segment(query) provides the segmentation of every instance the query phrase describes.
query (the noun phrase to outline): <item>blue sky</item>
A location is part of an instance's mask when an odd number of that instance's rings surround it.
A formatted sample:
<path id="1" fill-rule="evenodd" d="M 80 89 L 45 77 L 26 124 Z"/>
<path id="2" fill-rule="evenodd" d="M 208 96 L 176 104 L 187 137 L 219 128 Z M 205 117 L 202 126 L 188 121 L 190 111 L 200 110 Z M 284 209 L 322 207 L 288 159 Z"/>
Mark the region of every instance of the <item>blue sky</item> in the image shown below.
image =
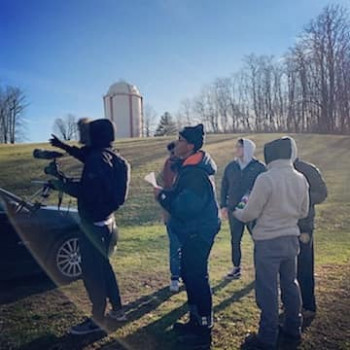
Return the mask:
<path id="1" fill-rule="evenodd" d="M 0 85 L 15 85 L 23 88 L 29 103 L 25 116 L 27 121 L 28 133 L 27 141 L 46 141 L 50 135 L 54 119 L 70 113 L 78 116 L 103 117 L 102 97 L 113 82 L 123 79 L 138 86 L 146 103 L 151 104 L 160 115 L 165 111 L 176 112 L 181 100 L 197 94 L 202 86 L 217 77 L 226 76 L 238 69 L 244 56 L 251 53 L 281 55 L 291 46 L 304 26 L 330 2 L 325 0 L 118 0 L 0 0 Z M 336 3 L 348 6 L 349 0 L 341 0 Z"/>

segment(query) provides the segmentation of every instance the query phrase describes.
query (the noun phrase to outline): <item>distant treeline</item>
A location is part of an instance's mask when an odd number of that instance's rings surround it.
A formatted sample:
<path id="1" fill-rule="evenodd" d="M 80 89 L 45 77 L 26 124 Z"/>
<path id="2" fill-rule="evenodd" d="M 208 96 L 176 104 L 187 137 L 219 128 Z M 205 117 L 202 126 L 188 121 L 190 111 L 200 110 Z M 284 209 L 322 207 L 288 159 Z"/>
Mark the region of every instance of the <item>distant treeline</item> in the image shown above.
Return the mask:
<path id="1" fill-rule="evenodd" d="M 205 124 L 209 132 L 285 132 L 350 134 L 350 17 L 346 9 L 339 6 L 327 6 L 322 13 L 304 28 L 293 47 L 281 58 L 277 59 L 273 57 L 252 55 L 245 57 L 242 68 L 230 77 L 219 78 L 203 88 L 196 97 L 184 100 L 177 115 L 180 124 L 193 124 L 193 118 Z"/>

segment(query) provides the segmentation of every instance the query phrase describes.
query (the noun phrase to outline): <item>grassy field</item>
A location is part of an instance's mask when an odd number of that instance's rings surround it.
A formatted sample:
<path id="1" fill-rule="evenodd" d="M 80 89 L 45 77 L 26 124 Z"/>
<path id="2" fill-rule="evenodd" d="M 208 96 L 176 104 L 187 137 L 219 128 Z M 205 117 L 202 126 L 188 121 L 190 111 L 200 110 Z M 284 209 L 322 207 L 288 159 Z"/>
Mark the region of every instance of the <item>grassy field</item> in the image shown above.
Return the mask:
<path id="1" fill-rule="evenodd" d="M 170 139 L 156 138 L 147 140 L 128 140 L 117 143 L 117 148 L 132 164 L 132 179 L 129 200 L 117 216 L 121 232 L 121 238 L 117 253 L 113 258 L 113 264 L 120 283 L 123 299 L 128 311 L 129 321 L 121 325 L 111 325 L 112 331 L 106 338 L 73 338 L 67 334 L 67 329 L 80 320 L 89 312 L 90 305 L 81 281 L 59 288 L 48 281 L 38 278 L 1 286 L 0 299 L 0 349 L 126 349 L 159 350 L 178 349 L 170 329 L 173 322 L 186 316 L 185 292 L 171 295 L 168 291 L 167 237 L 160 221 L 160 210 L 153 200 L 152 191 L 142 180 L 146 172 L 159 170 L 166 156 L 165 146 Z M 319 311 L 314 321 L 305 331 L 301 349 L 350 349 L 350 190 L 350 163 L 349 159 L 350 137 L 319 135 L 295 135 L 301 158 L 315 163 L 323 173 L 329 189 L 329 196 L 326 202 L 317 208 L 316 251 L 317 293 Z M 214 333 L 214 349 L 238 349 L 247 332 L 256 330 L 259 318 L 254 296 L 254 273 L 252 261 L 252 241 L 246 233 L 243 244 L 243 276 L 241 280 L 228 283 L 223 278 L 230 267 L 230 250 L 228 226 L 225 222 L 217 238 L 211 257 L 211 278 L 214 295 L 215 326 Z M 30 180 L 43 179 L 42 169 L 46 162 L 32 159 L 31 154 L 34 147 L 48 148 L 48 145 L 20 145 L 16 146 L 0 146 L 0 186 L 24 196 L 30 195 L 36 188 L 30 185 Z M 218 189 L 225 164 L 232 158 L 234 139 L 239 135 L 214 135 L 208 137 L 206 148 L 218 164 L 219 172 L 216 178 Z M 262 159 L 262 144 L 278 136 L 265 134 L 248 136 L 257 142 L 258 158 Z M 79 164 L 69 159 L 62 161 L 62 166 L 67 173 L 78 175 L 80 171 Z"/>

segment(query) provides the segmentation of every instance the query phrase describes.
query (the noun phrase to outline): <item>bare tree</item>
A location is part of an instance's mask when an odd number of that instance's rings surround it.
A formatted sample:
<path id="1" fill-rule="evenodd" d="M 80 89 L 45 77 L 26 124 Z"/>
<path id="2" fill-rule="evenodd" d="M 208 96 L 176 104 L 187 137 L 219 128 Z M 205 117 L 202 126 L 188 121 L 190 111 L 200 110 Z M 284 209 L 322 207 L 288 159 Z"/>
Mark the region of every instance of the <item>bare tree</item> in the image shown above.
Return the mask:
<path id="1" fill-rule="evenodd" d="M 14 144 L 17 140 L 24 126 L 23 113 L 26 107 L 27 107 L 26 98 L 23 91 L 19 87 L 8 86 L 5 88 L 0 88 L 0 143 L 10 143 Z"/>
<path id="2" fill-rule="evenodd" d="M 193 106 L 193 102 L 188 97 L 180 102 L 180 106 L 176 114 L 177 125 L 179 130 L 185 126 L 190 126 L 197 123 L 199 120 L 196 118 Z"/>
<path id="3" fill-rule="evenodd" d="M 144 112 L 144 124 L 143 122 L 144 130 L 144 135 L 147 137 L 153 136 L 155 131 L 156 125 L 157 114 L 153 107 L 151 105 L 147 104 L 145 107 Z"/>
<path id="4" fill-rule="evenodd" d="M 77 123 L 77 119 L 73 114 L 69 114 L 64 118 L 57 118 L 54 123 L 53 130 L 54 132 L 58 134 L 58 136 L 67 141 L 72 140 L 76 140 L 78 135 Z"/>
<path id="5" fill-rule="evenodd" d="M 350 72 L 348 68 L 350 60 L 350 25 L 348 12 L 343 8 L 339 6 L 327 6 L 317 18 L 311 21 L 301 35 L 301 40 L 303 53 L 307 58 L 307 63 L 308 71 L 306 75 L 309 93 L 302 96 L 307 103 L 312 105 L 309 109 L 312 115 L 311 123 L 314 131 L 325 133 L 329 133 L 349 131 L 347 119 L 349 115 L 349 88 Z"/>
<path id="6" fill-rule="evenodd" d="M 271 56 L 259 56 L 252 54 L 244 58 L 242 68 L 229 77 L 218 78 L 211 83 L 204 86 L 196 97 L 187 103 L 191 108 L 191 115 L 195 116 L 205 125 L 207 130 L 214 132 L 228 131 L 285 132 L 350 133 L 350 17 L 346 9 L 340 6 L 327 6 L 320 14 L 305 27 L 295 45 L 279 60 Z M 180 117 L 185 120 L 186 114 L 182 105 Z"/>

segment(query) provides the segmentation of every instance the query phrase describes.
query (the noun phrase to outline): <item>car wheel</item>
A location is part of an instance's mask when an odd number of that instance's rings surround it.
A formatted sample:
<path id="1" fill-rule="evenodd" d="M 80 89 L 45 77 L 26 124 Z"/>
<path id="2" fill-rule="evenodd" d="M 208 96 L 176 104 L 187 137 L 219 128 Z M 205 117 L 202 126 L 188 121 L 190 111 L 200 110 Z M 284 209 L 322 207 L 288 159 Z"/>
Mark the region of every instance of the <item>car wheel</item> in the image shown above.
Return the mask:
<path id="1" fill-rule="evenodd" d="M 79 244 L 79 238 L 76 236 L 66 236 L 57 242 L 54 246 L 50 255 L 50 271 L 52 274 L 54 279 L 61 283 L 69 283 L 80 278 L 82 274 L 81 259 L 80 249 Z"/>

